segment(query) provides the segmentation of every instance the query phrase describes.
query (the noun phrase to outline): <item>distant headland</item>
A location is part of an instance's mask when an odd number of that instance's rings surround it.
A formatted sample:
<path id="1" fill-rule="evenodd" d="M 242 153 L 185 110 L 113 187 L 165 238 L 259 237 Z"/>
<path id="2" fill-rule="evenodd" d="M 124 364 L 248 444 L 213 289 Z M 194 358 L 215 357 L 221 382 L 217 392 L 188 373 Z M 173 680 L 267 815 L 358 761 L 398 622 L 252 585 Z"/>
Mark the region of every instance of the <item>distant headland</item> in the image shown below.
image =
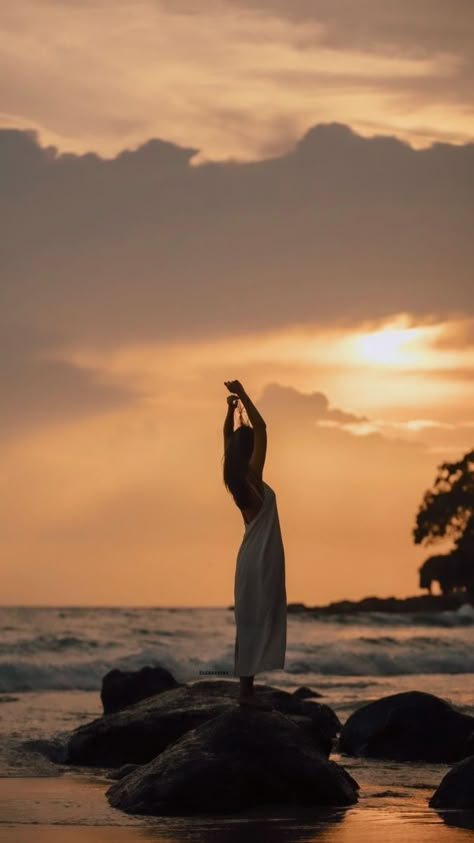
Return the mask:
<path id="1" fill-rule="evenodd" d="M 366 597 L 358 601 L 343 600 L 320 606 L 310 606 L 300 602 L 288 603 L 287 610 L 289 614 L 301 614 L 305 613 L 317 615 L 330 615 L 351 614 L 373 612 L 394 613 L 403 613 L 455 611 L 464 605 L 473 605 L 466 593 L 457 592 L 446 595 L 424 595 L 401 598 L 390 597 L 384 598 L 372 596 Z M 234 606 L 229 606 L 230 610 L 234 610 Z"/>
<path id="2" fill-rule="evenodd" d="M 470 602 L 466 594 L 458 593 L 444 595 L 422 595 L 403 598 L 388 597 L 384 598 L 372 596 L 366 597 L 358 601 L 344 600 L 333 602 L 325 606 L 308 606 L 303 603 L 290 603 L 287 607 L 288 613 L 343 614 L 366 612 L 405 613 L 416 612 L 435 612 L 455 610 Z"/>

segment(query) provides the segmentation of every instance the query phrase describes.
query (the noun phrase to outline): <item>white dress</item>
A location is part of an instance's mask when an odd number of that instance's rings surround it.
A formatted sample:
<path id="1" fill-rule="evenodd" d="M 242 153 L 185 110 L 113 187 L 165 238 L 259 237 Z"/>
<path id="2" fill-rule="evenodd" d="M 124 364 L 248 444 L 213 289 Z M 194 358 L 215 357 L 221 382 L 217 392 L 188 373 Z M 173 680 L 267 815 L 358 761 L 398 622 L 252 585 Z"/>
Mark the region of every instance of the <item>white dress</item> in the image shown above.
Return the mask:
<path id="1" fill-rule="evenodd" d="M 235 656 L 234 672 L 236 676 L 252 676 L 259 672 L 277 669 L 284 669 L 285 661 L 287 624 L 287 611 L 285 573 L 285 557 L 279 521 L 275 491 L 263 480 L 264 494 L 263 504 L 255 518 L 246 526 L 242 542 L 238 552 L 234 585 L 234 608 L 236 627 Z"/>

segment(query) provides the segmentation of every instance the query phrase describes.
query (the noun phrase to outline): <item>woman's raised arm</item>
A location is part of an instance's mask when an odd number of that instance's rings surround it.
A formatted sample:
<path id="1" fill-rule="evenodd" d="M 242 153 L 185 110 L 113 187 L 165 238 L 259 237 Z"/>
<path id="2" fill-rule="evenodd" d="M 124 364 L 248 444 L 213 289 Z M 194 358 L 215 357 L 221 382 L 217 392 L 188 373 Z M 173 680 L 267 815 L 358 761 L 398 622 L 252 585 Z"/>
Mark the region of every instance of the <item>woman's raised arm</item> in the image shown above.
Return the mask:
<path id="1" fill-rule="evenodd" d="M 261 427 L 266 427 L 266 423 L 265 421 L 245 391 L 242 385 L 238 380 L 224 382 L 225 384 L 230 391 L 238 396 L 244 406 L 251 424 L 254 428 Z"/>

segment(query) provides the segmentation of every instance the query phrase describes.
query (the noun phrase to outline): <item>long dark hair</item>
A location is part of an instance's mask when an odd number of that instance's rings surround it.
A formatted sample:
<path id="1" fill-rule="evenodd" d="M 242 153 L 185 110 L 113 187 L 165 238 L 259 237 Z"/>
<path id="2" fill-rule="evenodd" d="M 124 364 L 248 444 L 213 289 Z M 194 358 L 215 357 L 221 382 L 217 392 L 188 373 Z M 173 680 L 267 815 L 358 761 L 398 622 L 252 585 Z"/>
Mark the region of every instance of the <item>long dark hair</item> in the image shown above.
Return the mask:
<path id="1" fill-rule="evenodd" d="M 252 502 L 247 481 L 248 464 L 253 451 L 254 437 L 254 429 L 244 422 L 231 433 L 224 455 L 223 476 L 224 484 L 233 497 L 235 502 L 240 509 L 251 507 Z"/>

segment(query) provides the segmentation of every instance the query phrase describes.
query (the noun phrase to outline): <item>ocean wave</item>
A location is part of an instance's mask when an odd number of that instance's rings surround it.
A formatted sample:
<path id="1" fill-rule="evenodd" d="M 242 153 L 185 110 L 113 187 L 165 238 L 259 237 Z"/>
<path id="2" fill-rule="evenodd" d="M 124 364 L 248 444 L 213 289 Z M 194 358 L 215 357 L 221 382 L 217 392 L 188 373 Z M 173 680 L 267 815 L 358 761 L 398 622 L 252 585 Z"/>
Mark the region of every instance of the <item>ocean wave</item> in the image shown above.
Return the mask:
<path id="1" fill-rule="evenodd" d="M 116 642 L 106 642 L 93 639 L 83 638 L 73 635 L 39 635 L 31 638 L 20 638 L 14 641 L 4 641 L 0 642 L 0 655 L 4 654 L 11 655 L 14 653 L 27 655 L 30 654 L 39 654 L 56 653 L 68 650 L 86 651 L 100 647 L 108 648 L 117 646 Z"/>
<path id="2" fill-rule="evenodd" d="M 286 671 L 292 674 L 316 673 L 326 675 L 349 676 L 381 676 L 431 674 L 453 674 L 474 673 L 474 649 L 470 640 L 424 636 L 384 640 L 364 636 L 359 638 L 329 641 L 315 645 L 311 653 L 307 652 L 287 660 Z"/>
<path id="3" fill-rule="evenodd" d="M 0 693 L 9 694 L 25 691 L 48 690 L 74 690 L 97 691 L 105 674 L 112 669 L 137 670 L 147 665 L 166 667 L 180 683 L 219 677 L 234 679 L 234 629 L 225 610 L 196 612 L 185 610 L 165 614 L 141 610 L 76 609 L 65 612 L 65 619 L 58 620 L 58 609 L 26 610 L 20 609 L 0 610 L 0 616 L 5 626 L 14 627 L 0 636 Z M 302 625 L 296 615 L 289 618 L 285 671 L 264 678 L 283 684 L 294 682 L 296 673 L 307 677 L 310 685 L 313 676 L 363 681 L 396 675 L 437 674 L 474 674 L 474 608 L 466 605 L 457 610 L 429 615 L 397 615 L 373 613 L 346 618 L 341 622 L 327 616 L 324 620 L 307 617 Z"/>
<path id="4" fill-rule="evenodd" d="M 364 635 L 314 642 L 289 642 L 284 672 L 289 676 L 296 674 L 345 677 L 385 677 L 398 675 L 474 673 L 474 648 L 468 637 L 452 631 L 446 635 L 401 637 Z M 233 660 L 233 644 L 222 649 L 220 656 L 201 658 L 184 652 L 171 654 L 168 648 L 151 647 L 111 659 L 104 651 L 99 658 L 90 659 L 85 655 L 80 659 L 69 658 L 67 651 L 54 660 L 24 658 L 0 660 L 0 693 L 5 694 L 24 691 L 45 690 L 96 690 L 100 688 L 103 676 L 112 669 L 137 670 L 146 665 L 166 667 L 178 681 L 186 682 L 209 677 L 234 679 Z"/>
<path id="5" fill-rule="evenodd" d="M 147 665 L 164 667 L 169 670 L 178 681 L 183 681 L 183 666 L 169 655 L 158 654 L 155 649 L 132 654 L 116 659 L 74 660 L 55 663 L 43 660 L 33 661 L 24 659 L 4 661 L 0 661 L 0 694 L 42 690 L 97 690 L 101 688 L 102 677 L 112 669 L 137 670 Z"/>
<path id="6" fill-rule="evenodd" d="M 334 623 L 341 626 L 365 625 L 370 626 L 421 626 L 450 628 L 455 627 L 474 626 L 474 606 L 466 604 L 455 610 L 449 610 L 438 612 L 409 612 L 403 613 L 381 612 L 364 612 L 305 615 L 292 615 L 291 617 L 305 622 L 314 621 L 318 623 L 329 624 Z"/>

